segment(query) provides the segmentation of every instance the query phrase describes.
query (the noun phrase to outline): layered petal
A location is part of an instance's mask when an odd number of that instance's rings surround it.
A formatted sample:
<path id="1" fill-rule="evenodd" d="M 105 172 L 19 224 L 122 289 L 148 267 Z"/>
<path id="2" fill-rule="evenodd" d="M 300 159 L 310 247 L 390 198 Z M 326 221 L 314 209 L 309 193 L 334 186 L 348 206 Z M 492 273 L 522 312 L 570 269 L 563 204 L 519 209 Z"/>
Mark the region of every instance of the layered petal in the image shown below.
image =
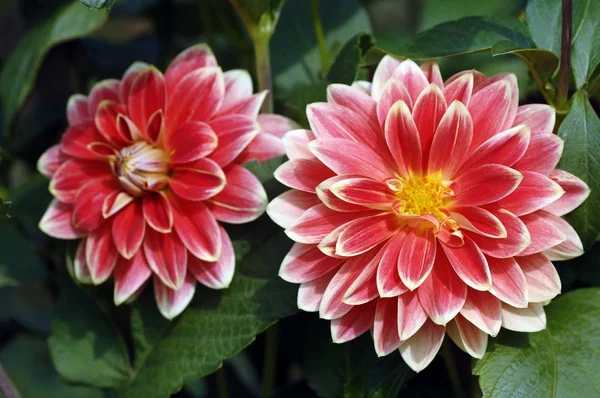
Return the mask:
<path id="1" fill-rule="evenodd" d="M 389 354 L 400 346 L 401 342 L 397 330 L 397 321 L 398 311 L 397 300 L 392 298 L 379 298 L 377 302 L 373 327 L 373 338 L 376 352 L 379 357 L 384 356 Z"/>
<path id="2" fill-rule="evenodd" d="M 463 173 L 454 181 L 453 188 L 457 191 L 456 200 L 456 205 L 467 206 L 479 206 L 495 202 L 507 196 L 515 190 L 523 179 L 522 174 L 508 167 L 496 164 L 487 164 L 467 171 Z"/>
<path id="3" fill-rule="evenodd" d="M 223 190 L 227 184 L 226 177 L 223 171 L 216 162 L 207 158 L 202 158 L 192 162 L 174 167 L 169 179 L 169 186 L 176 195 L 184 199 L 195 201 L 202 201 L 213 197 Z"/>
<path id="4" fill-rule="evenodd" d="M 165 142 L 165 147 L 170 152 L 171 164 L 185 164 L 202 158 L 212 153 L 217 147 L 219 140 L 217 136 L 210 126 L 202 122 L 191 121 L 180 126 L 171 134 L 167 135 Z"/>
<path id="5" fill-rule="evenodd" d="M 86 238 L 85 257 L 92 283 L 96 285 L 101 284 L 109 278 L 116 265 L 119 256 L 113 242 L 110 222 L 105 222 L 104 224 L 90 233 Z"/>
<path id="6" fill-rule="evenodd" d="M 114 293 L 114 302 L 117 306 L 125 302 L 135 294 L 146 282 L 152 274 L 152 272 L 148 265 L 143 251 L 138 251 L 130 260 L 120 257 L 114 270 L 114 278 L 115 282 Z"/>
<path id="7" fill-rule="evenodd" d="M 188 270 L 198 282 L 213 289 L 223 289 L 229 287 L 232 281 L 235 271 L 235 254 L 231 240 L 223 227 L 219 226 L 219 237 L 222 249 L 218 260 L 214 262 L 207 262 L 199 259 L 194 256 L 188 256 Z"/>
<path id="8" fill-rule="evenodd" d="M 146 224 L 141 204 L 134 202 L 126 206 L 114 216 L 112 226 L 112 235 L 114 244 L 120 255 L 127 259 L 131 259 L 139 250 L 142 244 L 145 234 L 145 228 Z"/>
<path id="9" fill-rule="evenodd" d="M 371 328 L 375 320 L 375 316 L 377 304 L 377 300 L 374 300 L 366 304 L 355 307 L 342 317 L 331 320 L 331 332 L 333 343 L 343 343 L 352 340 L 361 335 Z"/>
<path id="10" fill-rule="evenodd" d="M 542 303 L 551 300 L 561 292 L 561 283 L 560 278 L 554 266 L 544 254 L 539 253 L 528 256 L 521 256 L 516 259 L 524 275 L 527 287 L 528 296 L 529 302 Z"/>
<path id="11" fill-rule="evenodd" d="M 590 189 L 587 184 L 577 177 L 565 171 L 556 169 L 550 173 L 550 178 L 556 182 L 565 192 L 560 198 L 544 208 L 544 210 L 559 216 L 569 213 L 575 209 L 586 200 L 590 193 Z"/>
<path id="12" fill-rule="evenodd" d="M 336 254 L 343 256 L 354 256 L 365 252 L 391 236 L 398 230 L 399 226 L 397 218 L 393 213 L 384 213 L 356 219 L 348 223 L 338 239 L 336 247 Z"/>
<path id="13" fill-rule="evenodd" d="M 467 285 L 474 289 L 483 291 L 491 289 L 492 283 L 492 279 L 488 263 L 481 250 L 475 242 L 467 236 L 465 236 L 464 245 L 460 247 L 452 247 L 442 243 L 441 246 L 450 263 L 457 274 Z"/>
<path id="14" fill-rule="evenodd" d="M 300 217 L 306 210 L 320 203 L 319 198 L 314 194 L 297 190 L 290 190 L 273 199 L 268 205 L 266 211 L 270 218 L 277 224 L 283 228 L 290 228 Z"/>
<path id="15" fill-rule="evenodd" d="M 447 326 L 447 332 L 457 346 L 470 355 L 475 358 L 482 358 L 486 351 L 488 339 L 488 335 L 460 315 L 457 315 L 455 319 Z"/>
<path id="16" fill-rule="evenodd" d="M 429 365 L 439 350 L 443 341 L 445 330 L 444 326 L 437 325 L 428 319 L 417 332 L 400 346 L 400 352 L 402 357 L 409 367 L 416 372 L 419 372 Z"/>
<path id="17" fill-rule="evenodd" d="M 218 146 L 209 156 L 212 160 L 216 162 L 219 166 L 224 167 L 234 161 L 257 135 L 260 131 L 260 126 L 254 119 L 248 116 L 235 114 L 231 114 L 218 117 L 210 121 L 209 125 L 216 134 L 218 138 Z"/>
<path id="18" fill-rule="evenodd" d="M 60 239 L 77 239 L 84 236 L 85 232 L 76 228 L 75 227 L 72 222 L 72 217 L 73 207 L 74 206 L 62 203 L 55 199 L 53 199 L 38 225 L 41 230 L 48 235 Z"/>
<path id="19" fill-rule="evenodd" d="M 385 137 L 390 151 L 402 175 L 406 176 L 411 172 L 419 174 L 422 168 L 422 150 L 421 141 L 417 127 L 409 109 L 405 102 L 401 101 L 395 103 L 389 111 L 385 124 Z M 394 174 L 387 174 L 389 176 Z"/>
<path id="20" fill-rule="evenodd" d="M 490 292 L 504 303 L 508 304 L 514 307 L 522 308 L 526 307 L 529 301 L 526 281 L 522 270 L 518 263 L 512 258 L 499 259 L 492 257 L 486 257 L 492 277 L 492 285 Z"/>
<path id="21" fill-rule="evenodd" d="M 517 216 L 525 215 L 546 207 L 559 199 L 565 192 L 562 187 L 550 178 L 540 173 L 529 171 L 522 171 L 523 179 L 515 191 L 499 201 L 498 205 L 504 209 L 511 212 Z"/>
<path id="22" fill-rule="evenodd" d="M 342 264 L 343 259 L 335 258 L 324 255 L 317 246 L 295 243 L 290 251 L 283 260 L 279 272 L 279 276 L 283 279 L 291 283 L 305 283 L 319 278 Z"/>
<path id="23" fill-rule="evenodd" d="M 286 186 L 307 192 L 315 193 L 318 185 L 335 174 L 326 166 L 316 160 L 299 158 L 290 160 L 276 169 L 274 176 L 277 180 Z"/>
<path id="24" fill-rule="evenodd" d="M 542 304 L 530 303 L 528 307 L 524 308 L 516 308 L 506 304 L 503 304 L 502 309 L 502 327 L 503 327 L 509 330 L 520 332 L 537 332 L 546 328 L 546 316 Z"/>
<path id="25" fill-rule="evenodd" d="M 502 304 L 500 300 L 489 292 L 484 292 L 472 289 L 468 289 L 467 297 L 460 313 L 463 317 L 476 326 L 484 332 L 494 337 L 498 334 L 502 325 Z"/>
<path id="26" fill-rule="evenodd" d="M 154 278 L 154 293 L 158 308 L 161 314 L 167 319 L 171 320 L 181 314 L 191 301 L 194 296 L 196 281 L 189 275 L 178 289 L 174 289 L 163 283 L 161 279 L 157 277 Z"/>
<path id="27" fill-rule="evenodd" d="M 40 157 L 37 162 L 37 168 L 40 173 L 49 178 L 53 178 L 52 177 L 56 171 L 64 161 L 64 157 L 61 153 L 61 146 L 58 144 L 52 146 L 45 151 Z"/>
<path id="28" fill-rule="evenodd" d="M 143 250 L 149 267 L 162 283 L 174 290 L 180 289 L 184 283 L 186 274 L 188 254 L 186 248 L 176 234 L 165 234 L 157 232 L 150 228 L 147 229 L 145 238 L 143 242 Z"/>
<path id="29" fill-rule="evenodd" d="M 419 287 L 428 276 L 433 268 L 436 257 L 437 246 L 435 237 L 431 229 L 420 230 L 418 229 L 411 229 L 406 233 L 403 244 L 398 257 L 398 270 L 401 281 L 411 290 L 414 290 Z"/>
<path id="30" fill-rule="evenodd" d="M 402 294 L 398 297 L 398 313 L 397 320 L 398 334 L 401 341 L 407 340 L 415 334 L 424 324 L 428 320 L 428 316 L 420 302 L 416 291 L 409 291 Z"/>

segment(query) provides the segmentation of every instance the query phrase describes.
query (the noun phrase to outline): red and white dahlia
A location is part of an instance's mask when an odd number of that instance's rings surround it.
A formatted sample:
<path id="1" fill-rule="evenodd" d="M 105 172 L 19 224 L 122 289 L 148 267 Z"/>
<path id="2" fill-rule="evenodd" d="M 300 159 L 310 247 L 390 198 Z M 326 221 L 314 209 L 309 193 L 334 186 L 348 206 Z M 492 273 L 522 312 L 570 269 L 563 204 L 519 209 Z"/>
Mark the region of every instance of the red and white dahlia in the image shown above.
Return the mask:
<path id="1" fill-rule="evenodd" d="M 277 179 L 293 189 L 273 200 L 266 211 L 296 243 L 282 263 L 279 276 L 290 282 L 299 283 L 298 306 L 305 311 L 319 311 L 320 317 L 331 320 L 332 339 L 341 344 L 371 329 L 377 354 L 386 355 L 398 348 L 406 363 L 417 372 L 426 367 L 437 354 L 446 331 L 458 346 L 476 358 L 484 355 L 489 335 L 495 336 L 502 326 L 515 331 L 537 331 L 545 328 L 544 306 L 561 291 L 561 283 L 551 260 L 563 260 L 580 255 L 584 248 L 575 230 L 560 217 L 576 208 L 588 196 L 589 188 L 578 178 L 557 168 L 564 142 L 552 132 L 555 121 L 554 109 L 545 105 L 518 105 L 518 90 L 515 75 L 501 74 L 488 78 L 477 71 L 464 71 L 443 82 L 437 64 L 428 62 L 420 68 L 411 60 L 401 62 L 388 56 L 379 63 L 372 84 L 362 81 L 350 86 L 335 84 L 328 88 L 328 102 L 311 104 L 306 112 L 312 129 L 287 132 L 283 139 L 289 161 L 276 170 Z"/>
<path id="2" fill-rule="evenodd" d="M 127 70 L 122 80 L 105 80 L 95 86 L 88 97 L 76 95 L 69 100 L 67 111 L 69 126 L 61 141 L 43 154 L 38 163 L 39 171 L 51 178 L 50 189 L 55 198 L 40 222 L 40 228 L 50 236 L 65 239 L 83 238 L 77 250 L 73 272 L 81 282 L 99 284 L 114 276 L 114 300 L 117 305 L 135 298 L 152 275 L 157 304 L 161 314 L 170 319 L 181 313 L 193 297 L 196 281 L 211 288 L 220 289 L 229 286 L 234 273 L 235 258 L 231 241 L 219 221 L 236 224 L 252 221 L 263 213 L 267 203 L 266 193 L 257 178 L 239 164 L 252 159 L 263 160 L 284 153 L 280 137 L 293 126 L 289 119 L 274 115 L 257 115 L 266 93 L 253 94 L 252 80 L 246 71 L 234 70 L 223 73 L 210 49 L 202 44 L 186 50 L 175 58 L 164 75 L 153 66 L 137 62 Z"/>

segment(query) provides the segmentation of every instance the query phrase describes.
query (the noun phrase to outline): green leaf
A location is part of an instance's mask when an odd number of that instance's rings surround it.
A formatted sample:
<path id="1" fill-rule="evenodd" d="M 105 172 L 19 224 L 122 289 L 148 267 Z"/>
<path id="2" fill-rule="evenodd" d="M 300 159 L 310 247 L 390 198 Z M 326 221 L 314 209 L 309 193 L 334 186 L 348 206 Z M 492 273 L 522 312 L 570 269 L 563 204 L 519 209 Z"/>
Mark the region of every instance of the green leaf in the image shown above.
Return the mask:
<path id="1" fill-rule="evenodd" d="M 299 88 L 321 82 L 325 77 L 314 31 L 314 27 L 311 17 L 310 5 L 308 0 L 289 0 L 282 11 L 280 21 L 271 41 L 272 68 L 276 95 L 288 97 L 296 92 Z M 322 20 L 327 48 L 333 57 L 337 54 L 348 39 L 360 33 L 371 33 L 371 27 L 368 15 L 357 0 L 320 0 L 319 5 L 319 10 Z"/>
<path id="2" fill-rule="evenodd" d="M 481 51 L 490 50 L 499 42 L 510 42 L 516 47 L 524 49 L 536 48 L 525 25 L 516 19 L 508 18 L 476 17 L 467 17 L 458 20 L 444 23 L 418 34 L 411 40 L 397 48 L 383 48 L 371 51 L 377 52 L 390 53 L 404 57 L 415 59 L 428 59 L 463 54 Z"/>
<path id="3" fill-rule="evenodd" d="M 80 0 L 84 5 L 90 8 L 95 9 L 101 9 L 106 8 L 110 9 L 114 4 L 117 0 Z"/>
<path id="4" fill-rule="evenodd" d="M 0 251 L 0 287 L 12 286 L 16 286 L 27 283 L 39 282 L 45 279 L 47 274 L 43 264 L 40 259 L 35 253 L 32 246 L 27 242 L 21 233 L 12 223 L 2 222 L 0 225 L 0 240 L 4 249 Z"/>
<path id="5" fill-rule="evenodd" d="M 341 344 L 332 343 L 328 325 L 323 321 L 318 321 L 318 324 L 310 324 L 311 333 L 304 350 L 304 361 L 306 376 L 309 384 L 321 397 L 328 398 L 346 397 L 351 398 L 390 398 L 397 397 L 400 389 L 414 374 L 403 361 L 397 352 L 382 358 L 378 358 L 375 352 L 371 336 L 367 334 L 347 343 Z"/>
<path id="6" fill-rule="evenodd" d="M 52 366 L 46 342 L 41 338 L 28 335 L 20 334 L 5 345 L 0 353 L 0 361 L 22 397 L 30 397 L 91 398 L 101 398 L 107 396 L 102 391 L 76 386 L 71 386 L 62 382 Z"/>
<path id="7" fill-rule="evenodd" d="M 327 75 L 327 80 L 332 83 L 339 83 L 349 85 L 356 81 L 360 70 L 359 65 L 364 55 L 374 44 L 371 34 L 361 33 L 356 35 L 352 38 L 343 46 L 332 65 Z"/>
<path id="8" fill-rule="evenodd" d="M 582 240 L 585 248 L 590 247 L 597 238 L 600 231 L 600 213 L 597 209 L 600 205 L 600 120 L 583 92 L 580 92 L 574 95 L 571 109 L 559 128 L 558 135 L 565 141 L 562 157 L 558 167 L 567 171 L 577 176 L 587 183 L 591 190 L 590 196 L 580 207 L 565 217 L 577 231 Z"/>
<path id="9" fill-rule="evenodd" d="M 576 87 L 580 88 L 588 82 L 594 71 L 600 64 L 600 15 L 600 7 L 597 0 L 573 0 L 573 21 L 571 65 L 575 79 Z M 561 0 L 530 0 L 527 5 L 526 14 L 527 21 L 533 38 L 539 48 L 546 49 L 560 56 L 561 46 L 562 13 Z"/>
<path id="10" fill-rule="evenodd" d="M 101 388 L 117 387 L 127 381 L 131 376 L 128 353 L 124 340 L 105 311 L 98 306 L 94 299 L 80 289 L 65 272 L 61 279 L 61 292 L 52 321 L 52 334 L 48 341 L 50 350 L 55 367 L 64 379 L 72 383 L 85 384 Z"/>
<path id="11" fill-rule="evenodd" d="M 252 342 L 256 336 L 280 318 L 296 312 L 296 286 L 286 283 L 277 276 L 277 270 L 281 261 L 289 249 L 289 239 L 265 216 L 250 225 L 229 229 L 236 248 L 237 268 L 235 276 L 230 287 L 222 291 L 215 291 L 198 285 L 192 303 L 180 317 L 170 323 L 158 314 L 153 296 L 148 292 L 131 307 L 131 323 L 135 349 L 135 364 L 136 374 L 131 383 L 118 391 L 119 396 L 130 398 L 148 398 L 169 396 L 182 388 L 185 382 L 202 377 L 217 370 L 225 359 L 233 357 Z M 247 238 L 243 242 L 238 236 Z"/>
<path id="12" fill-rule="evenodd" d="M 60 8 L 49 18 L 29 32 L 23 37 L 2 69 L 0 76 L 0 98 L 4 112 L 4 131 L 7 136 L 13 118 L 24 102 L 35 83 L 37 72 L 46 53 L 54 46 L 62 42 L 84 36 L 97 28 L 103 23 L 107 16 L 106 12 L 92 12 L 84 7 L 79 0 L 72 0 L 71 2 Z"/>
<path id="13" fill-rule="evenodd" d="M 488 15 L 501 16 L 509 16 L 516 15 L 524 4 L 524 0 L 488 0 L 484 1 L 476 0 L 429 0 L 424 3 L 420 24 L 420 30 L 428 29 L 438 24 L 468 16 L 484 16 Z"/>
<path id="14" fill-rule="evenodd" d="M 546 308 L 547 320 L 547 328 L 539 332 L 529 334 L 529 341 L 524 333 L 505 333 L 493 343 L 484 357 L 478 361 L 473 372 L 480 376 L 479 383 L 485 397 L 506 397 L 510 396 L 527 397 L 589 397 L 596 396 L 600 390 L 600 379 L 597 375 L 600 371 L 600 288 L 589 288 L 572 292 L 558 298 Z"/>

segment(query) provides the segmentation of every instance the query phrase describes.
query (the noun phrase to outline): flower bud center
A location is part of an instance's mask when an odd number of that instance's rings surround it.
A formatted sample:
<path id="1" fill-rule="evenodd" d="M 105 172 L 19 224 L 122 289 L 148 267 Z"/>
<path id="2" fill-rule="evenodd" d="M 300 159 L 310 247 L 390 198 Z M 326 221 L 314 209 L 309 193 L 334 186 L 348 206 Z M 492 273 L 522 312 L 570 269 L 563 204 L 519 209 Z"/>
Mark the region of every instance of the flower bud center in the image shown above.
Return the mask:
<path id="1" fill-rule="evenodd" d="M 449 206 L 450 198 L 454 194 L 447 181 L 443 181 L 441 173 L 436 173 L 423 176 L 416 176 L 412 175 L 407 178 L 402 177 L 388 180 L 387 185 L 395 194 L 398 200 L 395 204 L 395 210 L 399 215 L 414 216 L 432 215 L 441 222 L 445 220 L 449 216 L 441 210 Z"/>
<path id="2" fill-rule="evenodd" d="M 124 188 L 130 193 L 134 195 L 140 195 L 145 191 L 158 191 L 164 188 L 168 183 L 168 178 L 170 159 L 167 153 L 162 149 L 156 147 L 144 141 L 141 141 L 122 149 L 119 153 L 119 156 L 114 166 L 114 171 Z"/>

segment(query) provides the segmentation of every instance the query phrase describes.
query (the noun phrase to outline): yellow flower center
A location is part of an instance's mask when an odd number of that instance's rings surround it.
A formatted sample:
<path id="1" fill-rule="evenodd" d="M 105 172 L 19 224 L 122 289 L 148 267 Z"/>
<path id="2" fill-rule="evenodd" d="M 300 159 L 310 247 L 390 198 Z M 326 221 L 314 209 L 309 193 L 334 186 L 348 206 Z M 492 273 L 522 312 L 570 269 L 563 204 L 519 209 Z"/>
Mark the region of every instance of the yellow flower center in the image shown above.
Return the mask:
<path id="1" fill-rule="evenodd" d="M 170 161 L 170 157 L 164 150 L 146 142 L 140 141 L 121 150 L 117 159 L 113 167 L 116 174 L 124 188 L 133 195 L 140 195 L 144 190 L 149 191 L 157 191 L 163 189 L 168 183 L 168 177 Z"/>
<path id="2" fill-rule="evenodd" d="M 443 211 L 450 203 L 453 192 L 450 186 L 450 182 L 443 180 L 441 172 L 436 173 L 423 176 L 418 176 L 412 175 L 407 178 L 400 177 L 388 180 L 387 183 L 390 188 L 395 194 L 398 200 L 394 205 L 396 212 L 401 215 L 412 216 L 432 215 L 442 223 L 448 216 Z"/>

